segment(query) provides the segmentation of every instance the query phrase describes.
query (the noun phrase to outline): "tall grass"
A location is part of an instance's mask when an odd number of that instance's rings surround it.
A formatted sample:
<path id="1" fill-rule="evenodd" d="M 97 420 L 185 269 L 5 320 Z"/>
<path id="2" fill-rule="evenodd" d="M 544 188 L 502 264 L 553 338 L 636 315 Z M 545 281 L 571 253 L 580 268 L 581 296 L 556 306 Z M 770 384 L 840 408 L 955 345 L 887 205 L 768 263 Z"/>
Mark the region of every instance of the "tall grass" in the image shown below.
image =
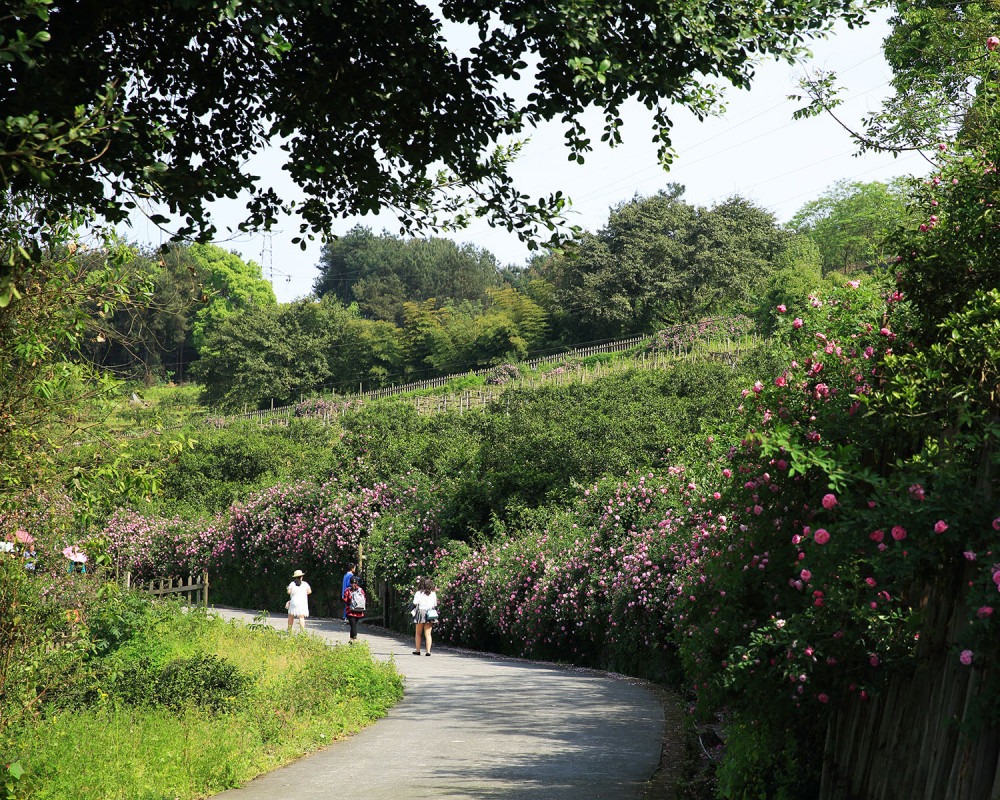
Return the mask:
<path id="1" fill-rule="evenodd" d="M 402 695 L 402 681 L 393 665 L 375 661 L 366 646 L 328 646 L 316 637 L 284 634 L 269 628 L 252 628 L 200 613 L 159 614 L 136 636 L 105 658 L 95 660 L 73 686 L 50 704 L 34 722 L 12 733 L 5 750 L 14 751 L 26 773 L 18 782 L 18 796 L 30 800 L 155 800 L 203 797 L 243 783 L 260 774 L 354 732 L 382 716 Z M 178 696 L 139 701 L 141 676 L 163 677 L 174 663 L 193 658 L 221 659 L 248 679 L 246 689 L 213 705 L 195 701 L 200 687 L 178 690 Z"/>

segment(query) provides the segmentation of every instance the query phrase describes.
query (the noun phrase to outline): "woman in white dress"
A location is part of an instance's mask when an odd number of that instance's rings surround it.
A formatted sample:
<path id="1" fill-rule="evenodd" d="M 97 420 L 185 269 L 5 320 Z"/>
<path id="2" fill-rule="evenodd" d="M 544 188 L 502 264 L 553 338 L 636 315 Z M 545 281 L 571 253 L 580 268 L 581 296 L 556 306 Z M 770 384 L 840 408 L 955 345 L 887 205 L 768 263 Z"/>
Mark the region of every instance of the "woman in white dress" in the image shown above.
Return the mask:
<path id="1" fill-rule="evenodd" d="M 308 583 L 303 580 L 304 574 L 301 570 L 296 570 L 293 574 L 293 581 L 286 589 L 291 598 L 286 605 L 288 612 L 288 632 L 292 631 L 294 618 L 298 618 L 301 632 L 305 632 L 305 618 L 309 617 L 308 596 L 312 590 Z"/>
<path id="2" fill-rule="evenodd" d="M 436 615 L 437 596 L 434 590 L 434 586 L 430 578 L 422 577 L 418 583 L 418 589 L 414 596 L 413 601 L 414 608 L 413 615 L 416 626 L 414 655 L 420 655 L 422 634 L 426 641 L 426 655 L 431 656 L 433 619 Z M 435 613 L 431 619 L 428 614 L 433 609 Z"/>

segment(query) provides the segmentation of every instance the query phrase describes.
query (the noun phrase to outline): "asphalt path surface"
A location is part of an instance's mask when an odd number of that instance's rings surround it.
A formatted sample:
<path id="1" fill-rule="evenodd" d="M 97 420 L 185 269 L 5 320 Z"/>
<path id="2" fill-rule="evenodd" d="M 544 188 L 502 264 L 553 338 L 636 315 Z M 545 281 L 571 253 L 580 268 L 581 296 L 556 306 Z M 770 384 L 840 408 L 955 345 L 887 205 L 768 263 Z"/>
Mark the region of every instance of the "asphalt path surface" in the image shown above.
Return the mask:
<path id="1" fill-rule="evenodd" d="M 659 763 L 664 727 L 663 702 L 640 683 L 605 673 L 453 649 L 435 644 L 430 657 L 412 655 L 413 639 L 362 624 L 359 635 L 378 659 L 393 660 L 405 680 L 405 696 L 384 718 L 355 735 L 216 797 L 228 800 L 312 800 L 320 798 L 362 798 L 366 800 L 409 800 L 417 798 L 488 800 L 637 800 Z M 348 626 L 339 620 L 310 620 L 307 629 L 338 647 L 348 642 Z M 217 608 L 222 617 L 251 620 L 253 613 Z M 271 615 L 269 624 L 284 629 L 288 618 Z"/>

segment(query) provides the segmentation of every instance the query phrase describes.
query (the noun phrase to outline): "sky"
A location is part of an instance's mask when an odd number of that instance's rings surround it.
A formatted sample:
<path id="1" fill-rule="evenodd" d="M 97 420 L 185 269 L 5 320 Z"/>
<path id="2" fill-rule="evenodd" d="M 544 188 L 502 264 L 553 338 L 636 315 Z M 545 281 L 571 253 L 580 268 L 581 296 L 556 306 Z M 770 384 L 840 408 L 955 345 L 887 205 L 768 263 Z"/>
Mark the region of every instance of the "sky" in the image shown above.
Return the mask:
<path id="1" fill-rule="evenodd" d="M 928 164 L 915 152 L 903 155 L 869 154 L 858 157 L 848 134 L 828 115 L 794 122 L 791 114 L 804 104 L 787 98 L 798 91 L 797 81 L 806 69 L 835 70 L 845 103 L 837 109 L 838 118 L 856 128 L 865 115 L 877 110 L 890 89 L 891 73 L 881 53 L 881 42 L 888 33 L 888 11 L 882 11 L 860 30 L 838 26 L 830 37 L 812 44 L 813 58 L 801 65 L 765 61 L 759 66 L 751 91 L 727 90 L 725 114 L 701 122 L 679 106 L 671 114 L 675 126 L 671 136 L 677 156 L 668 173 L 658 164 L 651 136 L 651 113 L 636 103 L 624 109 L 623 144 L 613 149 L 599 142 L 602 118 L 595 113 L 588 128 L 596 145 L 583 165 L 568 162 L 561 124 L 554 123 L 534 131 L 512 171 L 519 189 L 535 198 L 561 189 L 573 202 L 568 221 L 595 232 L 605 225 L 610 209 L 637 196 L 650 196 L 672 182 L 684 185 L 686 202 L 707 207 L 738 194 L 773 212 L 780 224 L 789 220 L 803 204 L 815 198 L 837 181 L 886 181 L 898 175 L 925 173 Z M 283 220 L 271 234 L 224 234 L 240 220 L 241 205 L 230 202 L 211 206 L 221 232 L 216 243 L 262 265 L 264 277 L 271 280 L 280 303 L 309 295 L 317 272 L 321 244 L 316 240 L 304 252 L 290 240 L 298 234 L 297 220 Z M 523 265 L 531 252 L 516 236 L 481 223 L 464 231 L 440 235 L 493 252 L 501 265 Z M 276 150 L 262 155 L 250 165 L 266 180 L 293 199 L 297 191 L 280 171 L 281 157 Z M 400 229 L 393 214 L 384 214 L 340 220 L 332 232 L 342 234 L 358 224 L 397 235 Z M 156 245 L 167 237 L 144 218 L 136 218 L 128 237 Z"/>

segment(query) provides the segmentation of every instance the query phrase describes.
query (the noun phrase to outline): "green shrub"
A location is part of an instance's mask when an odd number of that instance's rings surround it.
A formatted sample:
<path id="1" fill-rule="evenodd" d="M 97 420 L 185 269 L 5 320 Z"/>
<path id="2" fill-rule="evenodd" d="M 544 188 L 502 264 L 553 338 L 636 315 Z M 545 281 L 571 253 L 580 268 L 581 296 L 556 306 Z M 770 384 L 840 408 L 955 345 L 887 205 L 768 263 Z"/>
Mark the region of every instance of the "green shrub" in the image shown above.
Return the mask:
<path id="1" fill-rule="evenodd" d="M 209 654 L 199 654 L 193 656 L 175 659 L 166 664 L 158 674 L 153 692 L 153 702 L 176 710 L 189 705 L 204 707 L 216 712 L 228 710 L 240 701 L 244 700 L 253 684 L 252 677 L 243 673 L 232 663 L 224 658 Z"/>
<path id="2" fill-rule="evenodd" d="M 766 719 L 756 720 L 740 720 L 726 726 L 727 736 L 725 757 L 718 769 L 718 796 L 726 800 L 798 800 L 819 795 L 818 775 L 823 742 L 803 736 L 802 730 L 790 731 L 769 725 Z"/>

